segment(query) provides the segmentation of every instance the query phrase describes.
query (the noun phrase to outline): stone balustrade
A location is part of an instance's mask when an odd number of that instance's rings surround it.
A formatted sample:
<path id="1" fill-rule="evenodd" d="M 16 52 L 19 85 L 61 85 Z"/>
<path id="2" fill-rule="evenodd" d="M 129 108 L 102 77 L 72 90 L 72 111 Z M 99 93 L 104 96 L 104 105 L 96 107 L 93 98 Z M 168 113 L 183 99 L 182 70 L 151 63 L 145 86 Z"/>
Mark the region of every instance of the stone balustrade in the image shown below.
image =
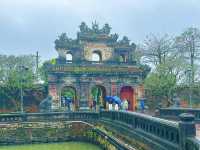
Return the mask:
<path id="1" fill-rule="evenodd" d="M 29 121 L 64 121 L 68 121 L 80 120 L 82 121 L 95 120 L 99 119 L 99 113 L 95 112 L 52 112 L 50 113 L 25 113 L 1 114 L 0 117 L 0 122 L 12 122 Z"/>
<path id="2" fill-rule="evenodd" d="M 180 121 L 178 122 L 171 121 L 154 117 L 145 115 L 143 114 L 133 112 L 115 111 L 102 111 L 100 116 L 105 119 L 107 120 L 111 120 L 113 123 L 113 125 L 123 123 L 123 125 L 129 128 L 129 132 L 134 131 L 135 131 L 137 135 L 141 135 L 145 138 L 150 139 L 155 142 L 160 144 L 166 148 L 166 149 L 173 150 L 199 150 L 200 147 L 199 140 L 196 139 L 196 132 L 194 120 L 194 116 L 190 114 L 184 114 L 180 115 Z"/>
<path id="3" fill-rule="evenodd" d="M 111 126 L 111 127 L 116 128 L 120 126 L 122 130 L 118 132 L 120 133 L 124 129 L 128 131 L 127 135 L 133 136 L 136 140 L 140 140 L 150 147 L 157 150 L 199 150 L 200 146 L 199 140 L 195 138 L 196 132 L 194 120 L 194 116 L 190 114 L 182 114 L 179 118 L 180 122 L 171 121 L 134 112 L 118 111 L 103 111 L 97 112 L 62 112 L 40 113 L 8 114 L 0 115 L 0 123 L 14 122 L 18 122 L 51 121 L 81 121 L 99 123 L 104 123 L 108 122 Z"/>
<path id="4" fill-rule="evenodd" d="M 159 108 L 158 110 L 158 114 L 157 114 L 158 116 L 163 118 L 172 119 L 179 120 L 179 117 L 178 116 L 183 113 L 189 113 L 194 115 L 195 116 L 195 120 L 196 122 L 200 122 L 200 109 L 190 108 L 181 108 L 177 107 L 179 108 Z"/>
<path id="5" fill-rule="evenodd" d="M 125 123 L 124 125 L 131 130 L 135 131 L 136 133 L 137 134 L 142 136 L 145 138 L 150 139 L 159 143 L 163 146 L 167 146 L 171 150 L 175 149 L 174 150 L 178 149 L 180 141 L 179 131 L 179 127 L 178 123 L 166 120 L 153 117 L 138 113 L 132 112 L 127 112 L 103 111 L 101 115 L 103 118 L 113 120 L 111 121 L 116 121 L 115 123 L 121 122 Z"/>

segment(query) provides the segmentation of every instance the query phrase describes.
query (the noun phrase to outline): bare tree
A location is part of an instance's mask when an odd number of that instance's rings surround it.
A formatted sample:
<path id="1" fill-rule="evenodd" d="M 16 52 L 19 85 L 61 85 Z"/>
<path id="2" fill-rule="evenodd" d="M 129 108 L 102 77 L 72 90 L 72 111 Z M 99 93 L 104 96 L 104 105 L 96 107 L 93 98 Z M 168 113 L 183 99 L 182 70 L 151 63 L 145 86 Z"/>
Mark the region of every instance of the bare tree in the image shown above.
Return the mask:
<path id="1" fill-rule="evenodd" d="M 175 89 L 178 83 L 182 80 L 185 71 L 185 64 L 183 58 L 182 60 L 182 55 L 180 55 L 175 47 L 174 41 L 175 42 L 174 38 L 170 37 L 167 35 L 165 35 L 161 37 L 153 35 L 147 37 L 140 49 L 142 50 L 143 56 L 142 58 L 144 63 L 147 63 L 154 67 L 153 71 L 149 74 L 149 76 L 145 81 L 145 88 L 149 89 L 150 93 L 152 93 L 151 97 L 152 96 L 157 97 L 154 99 L 161 100 L 161 99 L 165 101 L 162 102 L 167 102 L 168 106 L 172 104 L 172 99 L 175 92 Z"/>
<path id="2" fill-rule="evenodd" d="M 195 77 L 196 73 L 195 65 L 197 64 L 196 60 L 199 58 L 200 54 L 200 30 L 196 28 L 191 28 L 193 27 L 189 28 L 180 35 L 181 36 L 176 37 L 176 46 L 180 53 L 181 54 L 182 54 L 185 60 L 189 63 L 191 71 L 192 71 L 192 83 L 196 82 L 195 81 Z"/>
<path id="3" fill-rule="evenodd" d="M 173 39 L 167 35 L 167 34 L 161 37 L 152 34 L 149 36 L 147 36 L 142 46 L 141 45 L 141 50 L 143 54 L 143 58 L 144 62 L 149 63 L 156 66 L 158 65 L 165 64 L 166 62 L 167 57 L 170 55 L 173 50 Z"/>
<path id="4" fill-rule="evenodd" d="M 147 36 L 147 37 L 142 46 L 138 48 L 142 53 L 143 57 L 142 58 L 144 63 L 151 63 L 155 69 L 160 70 L 159 72 L 162 74 L 172 74 L 176 76 L 178 81 L 179 79 L 180 81 L 180 75 L 182 75 L 185 71 L 186 65 L 183 58 L 181 53 L 176 49 L 175 40 L 175 39 L 165 34 L 165 35 L 160 37 L 158 36 L 153 35 Z"/>

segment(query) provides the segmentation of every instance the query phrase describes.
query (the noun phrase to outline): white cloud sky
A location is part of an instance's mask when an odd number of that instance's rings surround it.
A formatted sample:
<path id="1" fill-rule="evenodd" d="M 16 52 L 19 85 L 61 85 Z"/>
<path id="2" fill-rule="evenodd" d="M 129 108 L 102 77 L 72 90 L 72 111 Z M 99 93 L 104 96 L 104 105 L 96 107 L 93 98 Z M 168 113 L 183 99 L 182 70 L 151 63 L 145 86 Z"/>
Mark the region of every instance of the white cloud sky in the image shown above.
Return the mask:
<path id="1" fill-rule="evenodd" d="M 90 25 L 92 21 L 97 20 L 101 25 L 107 22 L 112 26 L 113 32 L 117 32 L 121 36 L 126 35 L 133 41 L 137 43 L 142 42 L 148 33 L 163 34 L 167 33 L 174 35 L 178 34 L 188 27 L 192 26 L 200 28 L 200 0 L 0 0 L 0 53 L 7 54 L 24 54 L 35 53 L 38 49 L 43 59 L 48 59 L 57 56 L 54 47 L 54 41 L 60 33 L 65 32 L 71 37 L 75 37 L 78 29 L 78 25 L 83 21 Z"/>

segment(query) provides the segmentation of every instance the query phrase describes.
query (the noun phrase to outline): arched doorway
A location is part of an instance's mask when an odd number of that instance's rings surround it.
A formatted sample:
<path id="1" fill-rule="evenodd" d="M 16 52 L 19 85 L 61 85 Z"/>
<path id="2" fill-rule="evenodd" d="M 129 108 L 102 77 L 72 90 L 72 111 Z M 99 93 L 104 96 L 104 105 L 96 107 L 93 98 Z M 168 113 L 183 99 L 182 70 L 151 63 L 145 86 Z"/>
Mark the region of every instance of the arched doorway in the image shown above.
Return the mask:
<path id="1" fill-rule="evenodd" d="M 134 91 L 132 87 L 130 86 L 125 86 L 121 88 L 120 93 L 120 97 L 122 101 L 126 99 L 127 100 L 129 105 L 128 106 L 128 110 L 132 111 L 135 110 L 134 101 Z"/>
<path id="2" fill-rule="evenodd" d="M 127 58 L 125 54 L 121 54 L 119 58 L 120 62 L 124 62 L 123 63 L 127 62 Z"/>
<path id="3" fill-rule="evenodd" d="M 73 58 L 72 54 L 69 52 L 66 54 L 66 59 L 67 63 L 71 63 Z"/>
<path id="4" fill-rule="evenodd" d="M 102 60 L 102 56 L 100 51 L 94 51 L 92 54 L 92 61 L 97 62 L 101 62 Z"/>
<path id="5" fill-rule="evenodd" d="M 76 90 L 74 87 L 68 86 L 66 86 L 62 88 L 61 93 L 61 107 L 67 107 L 68 102 L 70 102 L 72 105 L 72 110 L 77 110 L 78 108 L 78 103 L 77 99 Z"/>
<path id="6" fill-rule="evenodd" d="M 105 99 L 106 95 L 106 91 L 105 87 L 100 85 L 95 85 L 97 86 L 92 87 L 91 91 L 91 95 L 92 101 L 96 101 L 96 105 L 101 107 L 106 108 L 106 103 Z"/>

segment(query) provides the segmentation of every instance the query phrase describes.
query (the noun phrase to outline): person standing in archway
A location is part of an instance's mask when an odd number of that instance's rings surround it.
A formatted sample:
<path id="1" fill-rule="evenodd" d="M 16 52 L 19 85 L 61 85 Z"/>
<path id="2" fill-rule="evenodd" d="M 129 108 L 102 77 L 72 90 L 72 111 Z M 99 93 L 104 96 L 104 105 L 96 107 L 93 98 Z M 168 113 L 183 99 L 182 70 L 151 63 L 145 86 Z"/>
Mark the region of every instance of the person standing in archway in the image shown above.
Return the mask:
<path id="1" fill-rule="evenodd" d="M 89 106 L 91 112 L 93 108 L 93 101 L 89 101 Z"/>
<path id="2" fill-rule="evenodd" d="M 128 104 L 128 109 L 126 110 L 131 110 L 131 105 L 129 100 L 127 100 Z"/>
<path id="3" fill-rule="evenodd" d="M 93 106 L 95 112 L 96 110 L 96 100 L 93 100 Z"/>
<path id="4" fill-rule="evenodd" d="M 65 97 L 65 105 L 67 105 L 67 110 L 70 111 L 70 103 L 68 97 Z"/>
<path id="5" fill-rule="evenodd" d="M 123 109 L 127 111 L 128 109 L 128 103 L 127 99 L 125 99 L 123 105 L 125 106 L 122 108 L 125 108 Z"/>
<path id="6" fill-rule="evenodd" d="M 115 109 L 113 110 L 118 111 L 119 109 L 119 107 L 117 103 L 115 103 Z"/>
<path id="7" fill-rule="evenodd" d="M 66 106 L 65 97 L 63 96 L 61 96 L 61 107 L 65 107 Z"/>

